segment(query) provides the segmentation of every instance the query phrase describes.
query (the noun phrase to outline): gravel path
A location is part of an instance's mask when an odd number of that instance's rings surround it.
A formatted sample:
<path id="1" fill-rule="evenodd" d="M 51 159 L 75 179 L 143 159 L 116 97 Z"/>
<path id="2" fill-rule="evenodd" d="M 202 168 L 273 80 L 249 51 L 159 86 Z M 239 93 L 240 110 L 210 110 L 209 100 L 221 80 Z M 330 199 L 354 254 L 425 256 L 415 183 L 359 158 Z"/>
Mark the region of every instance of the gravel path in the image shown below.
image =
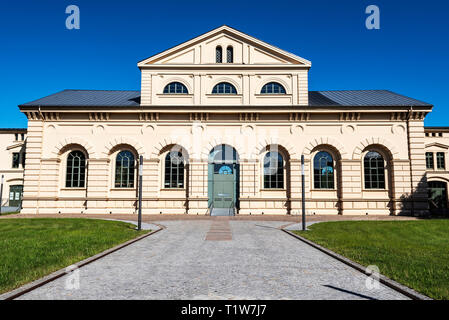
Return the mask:
<path id="1" fill-rule="evenodd" d="M 168 228 L 79 269 L 79 289 L 67 289 L 68 275 L 60 278 L 20 297 L 20 299 L 408 299 L 401 294 L 382 285 L 377 289 L 369 290 L 366 286 L 366 276 L 357 271 L 277 229 L 287 222 L 263 221 L 229 221 L 233 240 L 221 241 L 205 241 L 206 235 L 211 228 L 212 220 L 193 220 L 191 221 L 168 221 L 158 222 Z"/>

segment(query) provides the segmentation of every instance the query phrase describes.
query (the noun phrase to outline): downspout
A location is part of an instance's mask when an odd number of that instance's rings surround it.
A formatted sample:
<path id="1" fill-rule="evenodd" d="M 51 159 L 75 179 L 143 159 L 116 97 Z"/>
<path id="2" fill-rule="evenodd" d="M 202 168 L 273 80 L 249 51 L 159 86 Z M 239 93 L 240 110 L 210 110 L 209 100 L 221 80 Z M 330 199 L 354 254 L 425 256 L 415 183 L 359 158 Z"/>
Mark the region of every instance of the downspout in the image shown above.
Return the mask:
<path id="1" fill-rule="evenodd" d="M 410 195 L 411 205 L 411 214 L 413 217 L 415 212 L 414 208 L 415 206 L 413 196 L 414 192 L 413 187 L 413 175 L 412 162 L 411 155 L 410 134 L 410 124 L 409 124 L 412 112 L 413 112 L 413 108 L 411 105 L 406 119 L 407 131 L 407 142 L 408 150 L 409 164 L 410 184 L 411 191 Z"/>

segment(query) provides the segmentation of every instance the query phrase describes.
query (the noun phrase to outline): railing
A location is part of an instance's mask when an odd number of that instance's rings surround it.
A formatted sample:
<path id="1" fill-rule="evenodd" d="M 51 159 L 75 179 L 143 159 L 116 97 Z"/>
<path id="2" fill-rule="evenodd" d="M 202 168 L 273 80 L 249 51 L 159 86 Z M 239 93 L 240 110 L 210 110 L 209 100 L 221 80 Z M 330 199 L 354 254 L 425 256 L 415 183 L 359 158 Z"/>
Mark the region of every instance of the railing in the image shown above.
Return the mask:
<path id="1" fill-rule="evenodd" d="M 213 201 L 211 201 L 211 204 L 210 204 L 206 213 L 206 215 L 209 215 L 210 217 L 213 207 Z"/>
<path id="2" fill-rule="evenodd" d="M 228 210 L 228 213 L 231 217 L 231 215 L 234 216 L 235 214 L 235 210 L 234 201 L 232 201 Z M 232 215 L 231 213 L 232 211 Z"/>

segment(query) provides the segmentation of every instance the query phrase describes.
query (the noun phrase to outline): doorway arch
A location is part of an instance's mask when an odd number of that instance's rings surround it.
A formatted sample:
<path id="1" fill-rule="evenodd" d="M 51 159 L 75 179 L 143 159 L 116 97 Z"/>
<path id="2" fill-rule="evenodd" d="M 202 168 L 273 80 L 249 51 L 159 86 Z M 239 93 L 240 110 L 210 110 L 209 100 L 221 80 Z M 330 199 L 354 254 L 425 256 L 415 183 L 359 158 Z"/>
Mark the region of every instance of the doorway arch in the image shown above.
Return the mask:
<path id="1" fill-rule="evenodd" d="M 226 144 L 216 145 L 210 152 L 208 160 L 208 207 L 213 208 L 211 211 L 211 215 L 229 215 L 234 213 L 234 208 L 239 208 L 239 176 L 240 172 L 239 163 L 239 155 L 235 148 Z"/>

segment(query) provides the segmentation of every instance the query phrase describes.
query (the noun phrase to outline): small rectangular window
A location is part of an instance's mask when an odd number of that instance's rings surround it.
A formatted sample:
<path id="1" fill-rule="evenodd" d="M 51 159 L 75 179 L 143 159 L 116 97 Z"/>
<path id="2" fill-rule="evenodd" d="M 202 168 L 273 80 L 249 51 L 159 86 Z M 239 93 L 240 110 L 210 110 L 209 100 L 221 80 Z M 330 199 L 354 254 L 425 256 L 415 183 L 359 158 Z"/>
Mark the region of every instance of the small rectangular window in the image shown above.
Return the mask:
<path id="1" fill-rule="evenodd" d="M 426 168 L 429 169 L 434 169 L 434 162 L 433 153 L 431 152 L 426 152 Z"/>
<path id="2" fill-rule="evenodd" d="M 443 137 L 443 133 L 439 132 L 441 133 L 438 133 L 439 138 L 440 137 Z"/>
<path id="3" fill-rule="evenodd" d="M 19 168 L 20 160 L 20 153 L 13 153 L 12 164 L 12 168 Z"/>
<path id="4" fill-rule="evenodd" d="M 15 141 L 18 141 L 18 137 L 19 137 L 17 132 L 16 134 L 15 132 Z"/>
<path id="5" fill-rule="evenodd" d="M 445 154 L 442 152 L 438 152 L 436 156 L 437 164 L 437 168 L 440 169 L 445 169 Z"/>
<path id="6" fill-rule="evenodd" d="M 21 135 L 21 140 L 24 141 L 25 139 L 25 135 L 23 132 Z"/>

